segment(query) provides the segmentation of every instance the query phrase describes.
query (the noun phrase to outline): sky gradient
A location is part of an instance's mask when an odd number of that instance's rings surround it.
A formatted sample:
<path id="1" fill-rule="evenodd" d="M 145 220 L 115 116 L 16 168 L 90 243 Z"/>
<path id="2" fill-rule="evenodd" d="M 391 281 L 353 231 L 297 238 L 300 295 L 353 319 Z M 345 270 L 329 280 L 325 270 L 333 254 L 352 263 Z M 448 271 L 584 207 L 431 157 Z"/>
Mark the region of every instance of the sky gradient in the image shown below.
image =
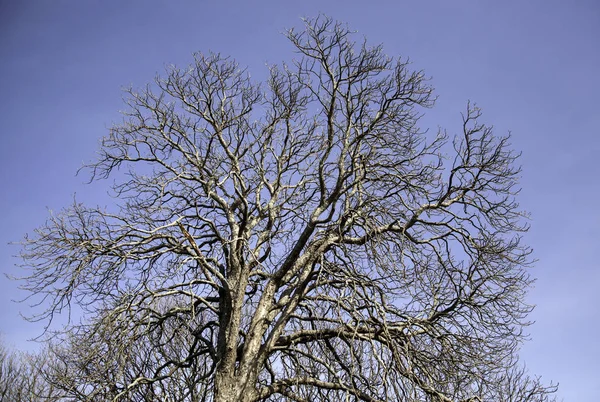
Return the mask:
<path id="1" fill-rule="evenodd" d="M 596 0 L 462 1 L 301 1 L 135 1 L 22 1 L 0 0 L 0 112 L 3 124 L 0 145 L 0 271 L 18 276 L 18 247 L 8 245 L 44 222 L 49 210 L 59 210 L 72 202 L 73 194 L 86 203 L 105 205 L 115 202 L 107 196 L 108 181 L 85 186 L 86 175 L 74 176 L 81 163 L 93 160 L 100 139 L 112 123 L 120 120 L 119 110 L 123 109 L 121 87 L 143 87 L 169 64 L 187 65 L 193 51 L 213 51 L 234 57 L 258 81 L 266 76 L 266 63 L 275 63 L 292 58 L 291 47 L 280 33 L 286 28 L 300 25 L 300 17 L 324 13 L 347 24 L 374 45 L 382 42 L 387 55 L 410 57 L 415 69 L 425 69 L 440 99 L 423 120 L 423 127 L 437 130 L 438 125 L 456 133 L 468 100 L 476 102 L 483 110 L 483 121 L 494 125 L 497 134 L 513 133 L 512 146 L 523 153 L 520 205 L 531 213 L 531 229 L 524 240 L 533 247 L 537 261 L 531 274 L 538 279 L 527 300 L 538 307 L 530 317 L 537 323 L 528 328 L 532 340 L 524 345 L 521 355 L 531 372 L 560 384 L 559 394 L 565 401 L 594 402 L 600 400 L 600 313 L 600 277 L 597 254 L 600 243 L 600 168 L 598 163 L 600 152 L 600 3 Z M 32 314 L 27 305 L 10 302 L 21 297 L 16 282 L 0 277 L 0 330 L 7 344 L 24 349 L 36 349 L 25 340 L 40 334 L 42 326 L 23 322 L 18 313 Z"/>

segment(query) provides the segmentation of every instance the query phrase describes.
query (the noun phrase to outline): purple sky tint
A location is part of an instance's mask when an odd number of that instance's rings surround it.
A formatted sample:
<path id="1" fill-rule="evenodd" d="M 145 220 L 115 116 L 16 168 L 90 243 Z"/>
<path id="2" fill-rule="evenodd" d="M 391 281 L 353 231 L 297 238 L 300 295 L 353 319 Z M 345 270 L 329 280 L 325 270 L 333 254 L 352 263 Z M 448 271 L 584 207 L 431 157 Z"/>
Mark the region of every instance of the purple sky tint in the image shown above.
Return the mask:
<path id="1" fill-rule="evenodd" d="M 485 121 L 494 124 L 499 134 L 512 130 L 514 147 L 523 151 L 522 206 L 532 213 L 532 228 L 526 238 L 539 260 L 532 274 L 539 279 L 528 300 L 538 306 L 531 318 L 538 322 L 528 330 L 533 339 L 523 347 L 522 357 L 532 372 L 561 383 L 560 396 L 567 401 L 594 402 L 600 399 L 600 313 L 600 277 L 596 255 L 600 237 L 599 182 L 600 128 L 600 4 L 597 0 L 453 1 L 249 1 L 99 1 L 22 1 L 0 0 L 0 74 L 2 129 L 0 147 L 0 271 L 16 274 L 18 247 L 6 245 L 43 223 L 50 209 L 58 210 L 70 203 L 75 192 L 81 201 L 104 204 L 113 202 L 105 195 L 106 183 L 84 186 L 84 177 L 73 176 L 82 163 L 94 158 L 98 141 L 112 122 L 120 120 L 121 86 L 143 86 L 170 63 L 185 65 L 191 60 L 191 52 L 212 50 L 233 56 L 258 79 L 265 77 L 265 64 L 289 59 L 290 47 L 279 33 L 286 27 L 299 26 L 299 17 L 324 13 L 347 23 L 374 44 L 383 43 L 388 54 L 408 56 L 431 77 L 440 97 L 436 107 L 422 122 L 427 127 L 445 126 L 451 132 L 457 129 L 467 100 L 471 99 L 483 108 Z M 21 348 L 35 348 L 24 340 L 40 334 L 41 326 L 25 323 L 18 315 L 31 313 L 27 306 L 9 302 L 18 297 L 17 284 L 2 277 L 0 281 L 0 330 L 8 343 Z"/>

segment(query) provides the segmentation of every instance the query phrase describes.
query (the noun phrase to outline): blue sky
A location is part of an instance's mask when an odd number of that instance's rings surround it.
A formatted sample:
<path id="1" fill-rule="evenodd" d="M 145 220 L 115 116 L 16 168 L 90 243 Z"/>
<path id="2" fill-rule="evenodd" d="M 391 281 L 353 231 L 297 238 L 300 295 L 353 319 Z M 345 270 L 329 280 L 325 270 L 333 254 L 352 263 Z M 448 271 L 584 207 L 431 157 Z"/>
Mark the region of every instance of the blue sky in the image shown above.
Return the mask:
<path id="1" fill-rule="evenodd" d="M 539 261 L 531 273 L 539 279 L 529 295 L 529 302 L 539 305 L 531 317 L 537 323 L 528 329 L 532 340 L 524 345 L 521 356 L 532 372 L 561 384 L 559 395 L 567 401 L 593 402 L 600 399 L 600 344 L 596 335 L 600 330 L 600 276 L 596 253 L 600 243 L 599 168 L 600 142 L 600 4 L 597 0 L 411 1 L 205 1 L 93 1 L 20 1 L 0 0 L 0 77 L 2 126 L 0 148 L 0 271 L 16 274 L 18 247 L 6 245 L 43 223 L 50 209 L 57 210 L 71 203 L 74 192 L 81 201 L 104 204 L 112 202 L 105 194 L 107 183 L 84 185 L 85 177 L 74 175 L 83 162 L 93 160 L 99 139 L 113 122 L 120 120 L 121 86 L 143 86 L 168 64 L 187 65 L 193 52 L 213 50 L 234 57 L 258 79 L 266 75 L 265 63 L 276 63 L 290 57 L 290 47 L 280 33 L 285 27 L 300 26 L 299 18 L 323 12 L 350 25 L 373 44 L 383 43 L 387 54 L 408 56 L 431 77 L 440 100 L 423 121 L 425 127 L 445 126 L 451 132 L 458 128 L 467 100 L 475 101 L 484 111 L 484 121 L 494 124 L 499 135 L 511 130 L 515 149 L 523 151 L 522 207 L 532 213 L 531 230 L 526 237 Z M 24 322 L 18 312 L 29 313 L 27 306 L 9 301 L 20 296 L 16 283 L 0 277 L 0 330 L 8 343 L 21 348 L 34 348 L 24 341 L 39 334 L 42 327 Z"/>

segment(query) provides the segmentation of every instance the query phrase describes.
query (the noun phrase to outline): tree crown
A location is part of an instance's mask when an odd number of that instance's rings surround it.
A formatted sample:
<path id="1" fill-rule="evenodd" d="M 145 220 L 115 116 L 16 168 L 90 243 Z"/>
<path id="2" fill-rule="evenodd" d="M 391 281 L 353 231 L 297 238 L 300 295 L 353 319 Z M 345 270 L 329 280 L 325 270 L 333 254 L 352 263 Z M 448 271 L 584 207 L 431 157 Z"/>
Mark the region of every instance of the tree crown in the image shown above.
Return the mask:
<path id="1" fill-rule="evenodd" d="M 75 301 L 90 313 L 84 325 L 70 327 L 68 338 L 84 350 L 80 358 L 69 357 L 69 348 L 58 353 L 66 371 L 85 366 L 87 374 L 76 381 L 77 397 L 146 400 L 147 395 L 178 395 L 179 401 L 340 400 L 382 401 L 387 400 L 546 400 L 550 390 L 513 367 L 530 307 L 524 303 L 524 293 L 531 281 L 526 271 L 530 252 L 519 235 L 527 229 L 515 198 L 519 168 L 508 141 L 480 122 L 481 110 L 469 103 L 458 135 L 451 138 L 442 130 L 432 137 L 417 125 L 423 109 L 434 106 L 433 91 L 422 71 L 412 71 L 407 60 L 387 57 L 381 47 L 355 42 L 348 27 L 323 16 L 305 21 L 305 30 L 286 33 L 299 56 L 293 63 L 270 67 L 268 80 L 259 86 L 232 60 L 217 54 L 195 54 L 193 64 L 185 69 L 171 68 L 143 91 L 129 90 L 125 118 L 102 140 L 99 159 L 89 166 L 93 179 L 110 177 L 118 167 L 126 170 L 113 187 L 121 203 L 117 212 L 75 204 L 50 220 L 25 242 L 23 256 L 31 271 L 23 286 L 49 306 L 39 317 L 47 320 Z"/>

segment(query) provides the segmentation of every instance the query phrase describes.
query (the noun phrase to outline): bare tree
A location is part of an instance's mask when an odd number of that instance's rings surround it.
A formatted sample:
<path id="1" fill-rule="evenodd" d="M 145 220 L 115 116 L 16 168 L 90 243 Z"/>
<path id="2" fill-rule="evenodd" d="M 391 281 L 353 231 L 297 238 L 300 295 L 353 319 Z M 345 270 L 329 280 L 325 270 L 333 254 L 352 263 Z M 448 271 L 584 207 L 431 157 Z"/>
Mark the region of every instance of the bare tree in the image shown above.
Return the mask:
<path id="1" fill-rule="evenodd" d="M 417 125 L 423 109 L 434 105 L 432 89 L 422 71 L 411 71 L 408 60 L 387 58 L 381 47 L 353 42 L 353 33 L 343 25 L 323 16 L 305 22 L 305 30 L 286 33 L 299 55 L 292 63 L 271 67 L 268 82 L 258 86 L 234 61 L 216 54 L 196 54 L 192 65 L 184 69 L 173 68 L 142 91 L 129 90 L 128 110 L 122 124 L 117 124 L 103 140 L 98 161 L 89 166 L 92 180 L 115 177 L 114 192 L 121 202 L 116 212 L 77 204 L 50 218 L 24 245 L 23 256 L 30 271 L 23 285 L 45 309 L 37 318 L 50 320 L 75 302 L 87 315 L 85 324 L 70 326 L 71 336 L 98 360 L 79 370 L 78 390 L 94 390 L 104 382 L 107 400 L 157 400 L 163 384 L 198 387 L 197 397 L 185 396 L 180 400 L 216 401 L 547 401 L 555 387 L 541 385 L 513 367 L 530 307 L 524 303 L 531 254 L 519 235 L 527 229 L 515 199 L 519 169 L 508 141 L 480 122 L 480 110 L 469 104 L 458 135 L 428 135 Z M 157 350 L 143 350 L 139 344 L 153 345 Z M 142 393 L 159 392 L 146 399 Z"/>
<path id="2" fill-rule="evenodd" d="M 0 401 L 13 402 L 40 402 L 44 401 L 49 402 L 60 401 L 62 396 L 59 390 L 46 381 L 46 369 L 51 361 L 50 355 L 44 351 L 37 353 L 27 353 L 7 348 L 3 343 L 0 343 Z"/>
<path id="3" fill-rule="evenodd" d="M 18 388 L 21 386 L 23 378 L 23 370 L 21 366 L 17 355 L 7 348 L 4 344 L 0 344 L 0 401 L 15 399 L 13 396 L 15 393 L 14 387 Z"/>
<path id="4" fill-rule="evenodd" d="M 189 330 L 190 321 L 166 319 L 159 327 L 123 338 L 123 328 L 115 328 L 116 323 L 109 317 L 95 321 L 92 325 L 80 327 L 78 333 L 71 332 L 65 342 L 51 344 L 50 348 L 53 364 L 46 367 L 44 371 L 46 382 L 61 390 L 64 401 L 110 401 L 127 394 L 127 400 L 137 401 L 194 402 L 210 400 L 209 396 L 212 392 L 212 383 L 210 379 L 211 363 L 202 349 L 197 349 L 198 341 Z M 145 382 L 144 378 L 153 378 Z"/>

